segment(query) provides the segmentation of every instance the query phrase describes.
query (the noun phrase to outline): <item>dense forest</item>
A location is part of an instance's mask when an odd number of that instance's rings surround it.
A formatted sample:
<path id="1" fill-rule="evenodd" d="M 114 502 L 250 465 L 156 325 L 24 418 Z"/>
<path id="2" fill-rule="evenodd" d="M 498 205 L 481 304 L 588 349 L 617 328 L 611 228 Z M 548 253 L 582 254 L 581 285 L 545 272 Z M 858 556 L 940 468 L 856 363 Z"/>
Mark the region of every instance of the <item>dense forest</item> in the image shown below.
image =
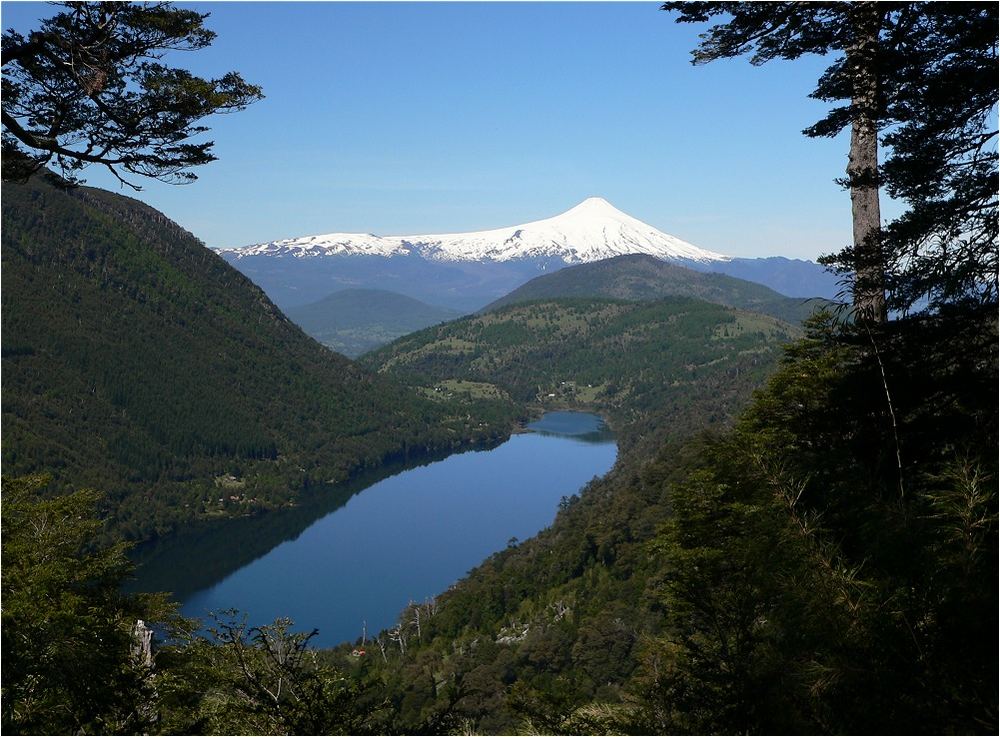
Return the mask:
<path id="1" fill-rule="evenodd" d="M 485 307 L 482 312 L 491 311 L 513 303 L 567 297 L 601 297 L 624 300 L 647 301 L 670 297 L 691 297 L 744 310 L 761 313 L 797 325 L 818 309 L 834 306 L 821 298 L 797 298 L 784 296 L 760 284 L 716 273 L 702 273 L 643 254 L 632 254 L 574 266 L 535 278 Z"/>
<path id="2" fill-rule="evenodd" d="M 213 637 L 204 640 L 150 597 L 122 597 L 116 586 L 126 568 L 120 547 L 89 553 L 86 510 L 96 500 L 84 492 L 43 502 L 33 501 L 31 478 L 10 484 L 4 512 L 6 626 L 43 600 L 51 609 L 4 660 L 12 678 L 5 723 L 103 731 L 228 732 L 254 733 L 512 731 L 678 733 L 898 731 L 983 733 L 995 727 L 997 572 L 996 567 L 997 327 L 995 307 L 897 321 L 876 333 L 818 317 L 786 351 L 781 367 L 733 427 L 683 440 L 666 438 L 652 458 L 627 453 L 615 471 L 564 502 L 553 526 L 535 538 L 496 554 L 447 593 L 404 610 L 396 627 L 372 637 L 362 658 L 350 654 L 360 643 L 325 652 L 309 651 L 307 633 L 295 635 L 289 622 L 251 629 L 236 613 L 221 613 Z M 15 672 L 39 673 L 30 647 L 87 653 L 89 638 L 53 629 L 55 621 L 78 621 L 88 636 L 121 629 L 143 613 L 172 624 L 173 640 L 158 644 L 154 667 L 130 657 L 126 646 L 69 670 L 44 658 L 46 688 L 27 692 Z M 117 678 L 114 694 L 90 691 L 67 714 L 64 699 L 105 670 Z M 38 597 L 45 589 L 75 592 L 67 598 Z M 288 685 L 284 698 L 271 698 L 279 677 Z"/>
<path id="3" fill-rule="evenodd" d="M 996 3 L 666 3 L 680 23 L 711 23 L 693 57 L 698 64 L 752 53 L 754 63 L 832 54 L 813 97 L 836 104 L 808 135 L 851 133 L 847 178 L 855 237 L 852 246 L 825 259 L 842 273 L 852 304 L 840 314 L 821 311 L 799 326 L 687 296 L 629 302 L 603 292 L 515 303 L 402 338 L 355 364 L 308 339 L 251 283 L 164 216 L 137 201 L 34 173 L 54 165 L 70 178 L 89 162 L 138 176 L 185 178 L 185 167 L 211 161 L 211 143 L 183 145 L 209 111 L 243 108 L 261 94 L 235 74 L 210 82 L 144 62 L 164 48 L 202 48 L 212 40 L 198 14 L 161 5 L 72 3 L 37 35 L 4 34 L 3 247 L 2 729 L 5 734 L 774 733 L 992 734 L 998 732 L 998 552 L 997 15 Z M 551 528 L 493 555 L 440 597 L 406 607 L 394 628 L 321 652 L 288 619 L 253 627 L 238 611 L 217 612 L 206 633 L 161 595 L 127 594 L 129 540 L 169 533 L 179 524 L 292 504 L 303 489 L 353 477 L 380 464 L 505 436 L 514 421 L 546 407 L 587 407 L 607 414 L 623 449 L 613 471 L 562 502 Z M 906 206 L 902 216 L 883 224 L 877 209 L 880 188 Z M 106 75 L 73 77 L 59 61 L 67 54 Z M 80 99 L 100 102 L 65 114 Z M 90 141 L 82 158 L 68 146 Z"/>
<path id="4" fill-rule="evenodd" d="M 661 440 L 660 425 L 677 438 L 701 427 L 725 423 L 747 402 L 751 391 L 761 385 L 774 366 L 783 344 L 800 333 L 798 328 L 768 316 L 729 309 L 700 300 L 679 297 L 647 302 L 576 298 L 520 303 L 416 332 L 363 357 L 363 364 L 417 388 L 432 397 L 505 400 L 516 408 L 565 408 L 598 410 L 613 422 L 623 452 L 629 452 L 639 437 Z"/>
<path id="5" fill-rule="evenodd" d="M 138 540 L 169 533 L 182 521 L 258 512 L 293 502 L 303 489 L 340 482 L 361 471 L 390 461 L 506 436 L 514 417 L 483 410 L 472 424 L 465 408 L 428 400 L 368 372 L 318 345 L 285 317 L 256 286 L 185 231 L 137 200 L 94 189 L 66 190 L 38 177 L 25 184 L 4 183 L 2 249 L 4 470 L 11 475 L 50 473 L 52 490 L 89 486 L 107 491 L 114 533 Z"/>
<path id="6" fill-rule="evenodd" d="M 402 729 L 413 732 L 447 717 L 451 728 L 505 733 L 526 728 L 548 733 L 581 732 L 693 733 L 910 731 L 916 733 L 992 731 L 996 716 L 997 529 L 996 524 L 997 371 L 995 307 L 899 321 L 871 333 L 817 317 L 805 337 L 789 346 L 782 366 L 733 429 L 662 444 L 655 457 L 641 462 L 627 455 L 617 470 L 565 503 L 553 527 L 515 549 L 500 552 L 421 614 L 404 611 L 398 627 L 409 639 L 405 653 L 391 647 L 387 662 L 374 657 L 359 670 L 388 688 Z"/>

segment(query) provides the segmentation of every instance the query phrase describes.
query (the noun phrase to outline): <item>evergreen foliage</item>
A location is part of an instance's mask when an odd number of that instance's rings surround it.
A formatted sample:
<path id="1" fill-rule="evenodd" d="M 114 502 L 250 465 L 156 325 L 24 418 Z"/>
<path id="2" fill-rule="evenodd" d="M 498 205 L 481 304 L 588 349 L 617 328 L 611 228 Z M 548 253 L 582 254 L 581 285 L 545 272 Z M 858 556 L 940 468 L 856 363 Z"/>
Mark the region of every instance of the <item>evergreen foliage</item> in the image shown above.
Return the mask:
<path id="1" fill-rule="evenodd" d="M 807 54 L 836 54 L 811 96 L 827 102 L 850 101 L 833 109 L 804 133 L 811 136 L 832 136 L 850 126 L 854 135 L 869 127 L 881 134 L 885 163 L 865 169 L 849 164 L 846 184 L 855 198 L 862 190 L 881 187 L 909 208 L 880 233 L 878 219 L 859 231 L 860 213 L 855 209 L 855 244 L 822 260 L 854 275 L 855 303 L 887 287 L 889 307 L 902 312 L 939 307 L 964 300 L 986 304 L 997 300 L 997 40 L 998 12 L 995 2 L 796 3 L 668 2 L 662 8 L 677 13 L 678 22 L 702 23 L 721 16 L 726 21 L 711 27 L 694 55 L 695 64 L 752 53 L 751 62 L 759 65 L 775 59 L 796 59 Z M 852 137 L 851 160 L 867 155 Z"/>
<path id="2" fill-rule="evenodd" d="M 3 614 L 3 733 L 8 734 L 136 734 L 149 728 L 149 716 L 142 706 L 151 695 L 145 665 L 133 656 L 132 628 L 145 611 L 165 615 L 163 602 L 154 597 L 132 597 L 121 595 L 118 586 L 131 568 L 122 543 L 95 549 L 91 546 L 102 524 L 95 517 L 101 495 L 88 489 L 46 500 L 39 495 L 49 480 L 38 476 L 3 480 L 2 546 Z"/>
<path id="3" fill-rule="evenodd" d="M 173 7 L 169 2 L 141 3 L 65 2 L 62 11 L 43 22 L 40 29 L 25 36 L 10 29 L 3 34 L 3 180 L 20 180 L 53 163 L 68 183 L 77 181 L 77 172 L 92 164 L 104 166 L 124 184 L 140 189 L 122 176 L 134 174 L 171 182 L 187 182 L 197 178 L 188 168 L 213 161 L 212 141 L 192 141 L 209 129 L 196 123 L 210 114 L 240 110 L 262 97 L 260 88 L 246 82 L 233 71 L 216 80 L 206 80 L 159 62 L 168 51 L 193 51 L 209 46 L 216 35 L 202 25 L 208 15 Z"/>
<path id="4" fill-rule="evenodd" d="M 650 649 L 649 690 L 644 693 L 649 730 L 670 732 L 979 733 L 996 731 L 997 506 L 996 315 L 979 313 L 900 322 L 877 334 L 841 333 L 821 324 L 789 354 L 789 360 L 732 433 L 705 446 L 680 482 L 668 489 L 672 516 L 652 544 L 663 566 L 662 582 L 654 588 L 666 617 L 666 634 Z"/>
<path id="5" fill-rule="evenodd" d="M 192 633 L 192 623 L 177 617 L 161 595 L 122 595 L 121 586 L 132 570 L 122 543 L 96 547 L 93 542 L 103 522 L 98 517 L 99 492 L 82 490 L 47 499 L 44 477 L 5 478 L 3 485 L 3 697 L 2 726 L 5 734 L 355 734 L 377 730 L 376 715 L 359 707 L 366 688 L 320 663 L 316 652 L 307 648 L 312 634 L 294 632 L 288 619 L 252 629 L 234 612 L 222 613 L 208 634 Z M 155 624 L 166 639 L 156 642 L 148 662 L 135 632 L 138 619 Z"/>
<path id="6" fill-rule="evenodd" d="M 251 628 L 235 609 L 217 614 L 206 635 L 186 633 L 160 649 L 157 661 L 157 732 L 168 734 L 369 734 L 377 722 L 377 715 L 360 706 L 367 688 L 324 664 L 309 643 L 315 633 L 293 632 L 290 619 L 277 619 L 273 624 Z"/>
<path id="7" fill-rule="evenodd" d="M 315 339 L 335 351 L 354 358 L 407 334 L 461 316 L 458 311 L 425 303 L 398 293 L 379 289 L 345 289 L 335 292 L 319 301 L 287 310 L 288 317 Z"/>
<path id="8" fill-rule="evenodd" d="M 419 397 L 322 348 L 289 322 L 258 288 L 187 233 L 147 206 L 119 195 L 83 188 L 66 191 L 35 177 L 26 184 L 4 184 L 2 272 L 4 465 L 9 474 L 52 472 L 55 488 L 83 485 L 106 489 L 116 532 L 134 540 L 168 533 L 184 521 L 253 513 L 293 502 L 303 488 L 341 481 L 366 468 L 479 439 L 505 436 L 514 418 L 508 414 L 472 421 L 455 408 Z"/>
<path id="9" fill-rule="evenodd" d="M 814 311 L 828 304 L 825 300 L 786 297 L 760 284 L 720 274 L 698 272 L 642 254 L 616 257 L 588 264 L 572 266 L 535 278 L 480 311 L 488 312 L 513 303 L 567 297 L 649 301 L 670 297 L 690 297 L 739 309 L 766 314 L 797 326 Z"/>
<path id="10" fill-rule="evenodd" d="M 896 200 L 905 201 L 910 209 L 887 227 L 885 242 L 891 306 L 903 310 L 925 298 L 931 308 L 962 301 L 992 303 L 998 299 L 998 204 L 997 137 L 998 9 L 995 3 L 932 4 L 934 9 L 920 7 L 915 32 L 908 35 L 901 56 L 905 60 L 891 114 L 900 123 L 885 134 L 884 143 L 891 151 L 881 171 L 886 190 Z"/>

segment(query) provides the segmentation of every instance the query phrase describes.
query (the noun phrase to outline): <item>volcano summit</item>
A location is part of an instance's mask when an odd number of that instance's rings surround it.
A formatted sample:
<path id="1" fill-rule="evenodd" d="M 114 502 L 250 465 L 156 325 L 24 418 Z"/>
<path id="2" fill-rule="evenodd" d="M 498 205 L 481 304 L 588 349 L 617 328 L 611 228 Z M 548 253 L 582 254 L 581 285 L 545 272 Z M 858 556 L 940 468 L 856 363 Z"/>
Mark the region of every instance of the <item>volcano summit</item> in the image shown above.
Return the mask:
<path id="1" fill-rule="evenodd" d="M 283 310 L 325 298 L 334 291 L 355 288 L 371 288 L 395 291 L 431 304 L 467 311 L 478 309 L 539 275 L 573 265 L 596 262 L 620 256 L 641 254 L 700 271 L 716 271 L 762 283 L 789 296 L 832 296 L 836 285 L 809 285 L 824 274 L 822 268 L 812 263 L 779 258 L 739 259 L 701 248 L 626 214 L 601 197 L 590 197 L 557 216 L 512 226 L 467 233 L 389 236 L 340 232 L 271 241 L 245 247 L 221 250 L 221 255 L 261 286 Z"/>
<path id="2" fill-rule="evenodd" d="M 488 261 L 503 262 L 522 259 L 558 259 L 567 264 L 592 262 L 627 254 L 644 254 L 662 259 L 700 262 L 729 261 L 730 257 L 703 249 L 661 231 L 619 210 L 602 197 L 591 197 L 563 213 L 550 218 L 502 228 L 467 233 L 400 236 L 336 233 L 281 240 L 224 251 L 238 259 L 263 255 L 307 258 L 324 256 L 361 255 L 388 257 L 413 254 L 440 261 Z"/>

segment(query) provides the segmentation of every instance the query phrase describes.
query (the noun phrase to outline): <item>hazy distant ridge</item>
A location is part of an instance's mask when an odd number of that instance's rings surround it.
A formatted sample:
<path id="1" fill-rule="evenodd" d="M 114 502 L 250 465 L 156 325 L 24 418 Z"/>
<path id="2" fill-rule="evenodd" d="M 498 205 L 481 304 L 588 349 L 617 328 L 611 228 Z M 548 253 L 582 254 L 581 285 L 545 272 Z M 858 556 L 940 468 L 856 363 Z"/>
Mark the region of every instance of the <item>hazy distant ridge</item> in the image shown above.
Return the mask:
<path id="1" fill-rule="evenodd" d="M 706 272 L 720 272 L 764 284 L 790 297 L 835 297 L 839 289 L 835 278 L 816 263 L 775 257 L 760 259 L 735 258 L 704 249 L 663 232 L 621 211 L 602 198 L 592 197 L 563 213 L 550 218 L 497 229 L 457 234 L 400 236 L 340 233 L 284 239 L 219 252 L 260 286 L 285 311 L 322 299 L 334 291 L 358 287 L 387 289 L 421 301 L 473 312 L 539 275 L 554 272 L 568 265 L 593 263 L 626 255 L 640 255 Z"/>
<path id="2" fill-rule="evenodd" d="M 346 289 L 334 293 L 323 299 L 288 311 L 288 316 L 312 337 L 332 349 L 350 357 L 355 357 L 408 333 L 460 316 L 462 312 L 428 304 L 395 292 L 376 289 Z"/>

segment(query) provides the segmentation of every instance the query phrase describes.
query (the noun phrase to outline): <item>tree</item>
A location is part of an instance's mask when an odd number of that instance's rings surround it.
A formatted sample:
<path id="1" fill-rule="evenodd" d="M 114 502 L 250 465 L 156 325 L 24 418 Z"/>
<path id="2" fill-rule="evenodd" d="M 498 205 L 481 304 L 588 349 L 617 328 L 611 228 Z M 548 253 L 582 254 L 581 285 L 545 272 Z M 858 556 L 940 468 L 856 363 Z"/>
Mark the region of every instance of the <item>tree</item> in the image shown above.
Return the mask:
<path id="1" fill-rule="evenodd" d="M 893 384 L 899 435 L 888 426 L 883 399 L 868 388 L 883 370 L 861 333 L 821 314 L 806 324 L 806 337 L 789 347 L 786 362 L 730 432 L 695 443 L 679 464 L 680 478 L 668 486 L 670 516 L 651 547 L 661 565 L 662 637 L 647 659 L 644 733 L 868 733 L 899 732 L 976 733 L 996 730 L 997 469 L 995 312 L 982 308 L 974 320 L 958 309 L 890 322 L 884 370 Z M 900 442 L 906 451 L 906 490 L 899 489 L 894 449 Z"/>
<path id="2" fill-rule="evenodd" d="M 245 616 L 232 609 L 213 615 L 214 623 L 208 626 L 209 637 L 191 633 L 161 651 L 162 670 L 158 684 L 164 731 L 172 733 L 259 734 L 362 734 L 381 731 L 376 723 L 382 704 L 376 691 L 328 666 L 310 643 L 316 633 L 293 632 L 291 620 L 282 618 L 269 625 L 250 627 Z"/>
<path id="3" fill-rule="evenodd" d="M 902 123 L 887 132 L 883 140 L 890 151 L 881 174 L 889 195 L 907 202 L 910 210 L 886 227 L 885 258 L 893 267 L 889 274 L 890 307 L 904 311 L 923 298 L 933 307 L 957 301 L 996 302 L 998 297 L 997 218 L 997 44 L 998 6 L 994 3 L 961 3 L 927 9 L 920 5 L 919 30 L 903 39 L 899 57 L 905 61 L 889 115 Z"/>
<path id="4" fill-rule="evenodd" d="M 845 51 L 844 71 L 850 79 L 851 121 L 851 138 L 847 170 L 847 182 L 851 192 L 853 231 L 853 258 L 855 267 L 854 302 L 856 311 L 868 322 L 885 322 L 887 316 L 885 300 L 884 276 L 885 270 L 880 250 L 881 224 L 878 186 L 879 64 L 879 36 L 885 12 L 877 2 L 853 2 L 848 5 L 847 17 L 850 34 Z"/>
<path id="5" fill-rule="evenodd" d="M 878 323 L 886 319 L 885 287 L 889 289 L 888 306 L 905 311 L 924 298 L 931 307 L 971 295 L 996 300 L 996 47 L 997 7 L 990 3 L 801 3 L 667 2 L 662 8 L 678 13 L 678 22 L 705 22 L 716 16 L 729 16 L 729 21 L 710 28 L 693 57 L 696 64 L 752 52 L 751 63 L 760 64 L 776 59 L 795 59 L 807 54 L 838 54 L 810 96 L 829 102 L 849 101 L 803 132 L 811 136 L 834 136 L 850 125 L 852 136 L 845 185 L 852 191 L 853 246 L 822 261 L 854 275 L 852 290 L 856 314 Z M 879 186 L 909 204 L 911 210 L 884 229 L 880 228 Z M 879 135 L 886 149 L 883 167 L 878 168 Z"/>
<path id="6" fill-rule="evenodd" d="M 25 36 L 9 29 L 2 38 L 3 96 L 2 126 L 3 180 L 22 180 L 43 167 L 53 164 L 68 182 L 78 182 L 78 172 L 93 163 L 105 167 L 125 185 L 140 189 L 124 178 L 131 174 L 181 184 L 197 178 L 189 169 L 215 160 L 212 141 L 192 141 L 208 129 L 197 122 L 211 114 L 240 110 L 263 97 L 259 87 L 246 82 L 233 71 L 218 79 L 207 80 L 160 62 L 168 52 L 198 50 L 210 45 L 216 34 L 202 26 L 208 15 L 174 8 L 167 1 L 149 4 L 91 2 L 66 2 L 63 11 L 44 21 L 40 29 Z"/>
<path id="7" fill-rule="evenodd" d="M 889 307 L 904 313 L 922 302 L 934 310 L 954 302 L 997 302 L 997 44 L 998 6 L 994 3 L 888 3 L 875 58 L 879 74 L 877 111 L 885 154 L 877 180 L 889 195 L 909 205 L 905 213 L 885 227 L 881 242 Z M 858 265 L 849 249 L 822 259 L 844 272 Z M 836 129 L 815 127 L 806 132 L 822 135 L 836 134 Z M 831 86 L 821 100 L 837 99 L 837 90 Z"/>
<path id="8" fill-rule="evenodd" d="M 94 513 L 102 495 L 87 489 L 47 500 L 43 494 L 49 479 L 36 476 L 4 480 L 2 527 L 3 732 L 13 734 L 141 733 L 151 726 L 147 705 L 152 695 L 148 665 L 135 655 L 134 630 L 138 617 L 162 621 L 169 610 L 161 597 L 122 595 L 119 587 L 131 568 L 123 542 L 109 547 L 93 547 L 93 538 L 101 525 Z"/>

